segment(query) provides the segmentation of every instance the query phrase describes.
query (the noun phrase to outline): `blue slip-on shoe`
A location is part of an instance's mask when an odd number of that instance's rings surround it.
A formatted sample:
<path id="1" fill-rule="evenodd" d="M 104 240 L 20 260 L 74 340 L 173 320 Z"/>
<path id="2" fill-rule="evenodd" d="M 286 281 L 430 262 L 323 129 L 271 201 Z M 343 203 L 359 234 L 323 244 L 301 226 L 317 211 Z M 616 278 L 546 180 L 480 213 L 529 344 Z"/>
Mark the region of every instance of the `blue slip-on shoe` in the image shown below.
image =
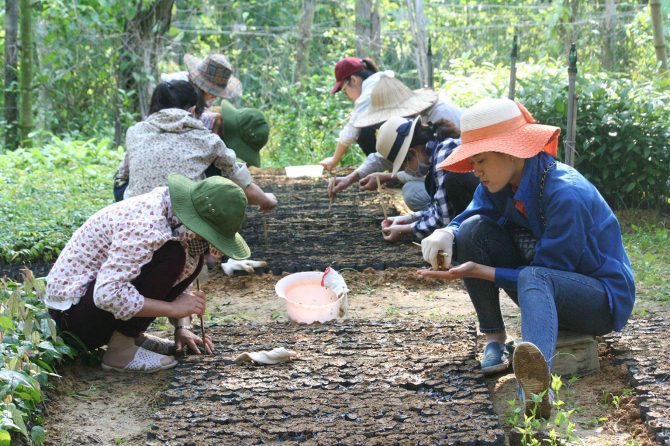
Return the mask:
<path id="1" fill-rule="evenodd" d="M 536 418 L 541 418 L 548 419 L 551 414 L 551 402 L 553 394 L 550 390 L 551 377 L 548 365 L 544 357 L 538 348 L 533 344 L 529 342 L 522 342 L 516 346 L 513 358 L 513 366 L 514 372 L 519 388 L 519 393 L 520 400 L 525 404 L 525 415 L 530 416 L 535 415 Z M 533 395 L 540 395 L 541 399 L 540 403 L 536 404 L 531 397 Z"/>
<path id="2" fill-rule="evenodd" d="M 509 358 L 505 344 L 493 341 L 488 343 L 485 347 L 483 357 L 480 363 L 482 373 L 486 376 L 492 375 L 504 371 L 508 369 L 509 365 Z"/>

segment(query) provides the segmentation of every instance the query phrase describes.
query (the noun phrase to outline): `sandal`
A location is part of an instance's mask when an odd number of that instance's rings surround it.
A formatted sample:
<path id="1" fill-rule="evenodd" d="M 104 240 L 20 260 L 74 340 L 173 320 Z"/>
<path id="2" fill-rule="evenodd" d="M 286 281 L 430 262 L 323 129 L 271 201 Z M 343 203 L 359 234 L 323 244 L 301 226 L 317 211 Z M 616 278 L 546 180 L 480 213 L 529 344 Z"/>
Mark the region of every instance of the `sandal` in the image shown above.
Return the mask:
<path id="1" fill-rule="evenodd" d="M 174 357 L 155 353 L 139 346 L 133 358 L 125 367 L 116 367 L 102 363 L 101 365 L 104 370 L 113 370 L 121 372 L 137 372 L 152 373 L 161 370 L 170 369 L 177 365 L 177 362 Z M 169 362 L 163 362 L 163 358 L 168 358 Z"/>
<path id="2" fill-rule="evenodd" d="M 175 352 L 175 342 L 170 340 L 144 333 L 144 341 L 138 346 L 147 350 L 163 355 L 173 355 Z"/>

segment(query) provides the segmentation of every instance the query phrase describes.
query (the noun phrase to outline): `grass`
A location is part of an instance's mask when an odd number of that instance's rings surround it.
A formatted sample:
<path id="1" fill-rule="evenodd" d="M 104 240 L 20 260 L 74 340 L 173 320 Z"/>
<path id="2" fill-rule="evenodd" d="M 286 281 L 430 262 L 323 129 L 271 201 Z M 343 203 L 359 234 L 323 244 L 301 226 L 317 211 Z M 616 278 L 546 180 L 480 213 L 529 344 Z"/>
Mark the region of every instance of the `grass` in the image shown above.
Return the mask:
<path id="1" fill-rule="evenodd" d="M 636 281 L 638 299 L 666 302 L 670 302 L 670 283 L 666 280 L 670 275 L 670 216 L 664 215 L 651 211 L 624 211 L 619 213 L 624 244 L 632 265 Z"/>

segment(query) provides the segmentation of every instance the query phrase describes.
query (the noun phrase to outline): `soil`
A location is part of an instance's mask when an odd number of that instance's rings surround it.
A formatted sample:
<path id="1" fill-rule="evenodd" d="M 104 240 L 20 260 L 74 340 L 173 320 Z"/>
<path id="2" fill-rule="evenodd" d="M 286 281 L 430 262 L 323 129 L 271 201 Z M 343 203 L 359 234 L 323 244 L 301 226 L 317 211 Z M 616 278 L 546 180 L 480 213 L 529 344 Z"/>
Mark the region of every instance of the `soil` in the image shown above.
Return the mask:
<path id="1" fill-rule="evenodd" d="M 153 423 L 152 418 L 157 410 L 165 410 L 163 396 L 178 372 L 167 371 L 148 376 L 119 374 L 76 364 L 63 369 L 64 376 L 50 393 L 46 421 L 47 445 L 132 445 L 147 444 L 147 435 Z M 355 320 L 376 322 L 431 321 L 440 324 L 465 324 L 474 329 L 474 311 L 462 286 L 417 279 L 414 268 L 401 268 L 390 270 L 342 271 L 350 291 L 350 317 Z M 586 444 L 594 446 L 636 444 L 643 446 L 661 444 L 654 440 L 654 435 L 641 420 L 639 410 L 631 393 L 626 365 L 615 363 L 611 348 L 603 341 L 600 354 L 601 372 L 571 382 L 560 397 L 575 410 L 569 418 L 576 424 L 576 435 Z M 260 327 L 275 326 L 279 328 L 286 326 L 287 318 L 282 301 L 274 294 L 274 286 L 279 277 L 269 274 L 228 278 L 215 269 L 202 287 L 208 294 L 209 303 L 206 321 L 207 325 L 242 326 L 258 323 Z M 507 401 L 514 399 L 516 389 L 513 375 L 507 374 L 484 380 L 490 392 L 493 409 L 507 437 L 511 433 L 504 417 L 511 409 Z M 503 297 L 501 301 L 510 327 L 518 327 L 518 312 L 510 299 Z M 668 319 L 668 308 L 656 306 L 649 311 Z M 219 354 L 230 351 L 233 345 L 219 345 Z M 200 362 L 202 358 L 188 357 L 185 362 Z M 481 340 L 476 349 L 482 349 Z M 615 406 L 613 397 L 619 397 Z"/>
<path id="2" fill-rule="evenodd" d="M 48 445 L 239 444 L 249 432 L 221 427 L 233 422 L 262 438 L 310 444 L 324 425 L 331 427 L 343 444 L 371 444 L 354 425 L 371 426 L 370 414 L 383 414 L 384 403 L 398 409 L 400 396 L 421 410 L 429 421 L 424 431 L 409 428 L 423 425 L 421 419 L 388 420 L 407 427 L 406 436 L 392 437 L 391 429 L 379 433 L 385 444 L 420 444 L 443 428 L 441 418 L 457 422 L 445 428 L 458 433 L 458 423 L 478 423 L 479 441 L 474 433 L 453 444 L 496 444 L 501 440 L 493 418 L 503 427 L 505 441 L 514 436 L 506 420 L 516 393 L 515 377 L 508 373 L 484 380 L 476 372 L 475 353 L 484 349 L 480 335 L 476 337 L 474 311 L 463 286 L 417 278 L 415 270 L 421 264 L 420 249 L 407 242 L 399 245 L 382 242 L 379 231 L 383 200 L 392 214 L 404 211 L 395 193 L 357 193 L 354 188 L 339 196 L 335 204 L 328 203 L 325 180 L 281 181 L 275 171 L 254 171 L 254 177 L 264 188 L 278 195 L 281 207 L 264 218 L 250 210 L 244 233 L 253 250 L 255 259 L 269 261 L 268 274 L 225 277 L 219 269 L 211 270 L 209 279 L 201 278 L 201 286 L 208 294 L 207 326 L 215 337 L 217 355 L 209 357 L 186 357 L 176 369 L 147 376 L 121 374 L 79 364 L 68 365 L 61 372 L 63 376 L 49 392 L 45 421 Z M 274 287 L 280 274 L 297 270 L 322 269 L 330 263 L 344 275 L 349 288 L 350 320 L 336 324 L 365 334 L 362 346 L 372 346 L 389 337 L 384 333 L 406 327 L 396 336 L 433 362 L 417 369 L 413 386 L 383 387 L 387 402 L 356 391 L 351 398 L 327 388 L 313 389 L 314 385 L 300 367 L 320 364 L 319 355 L 331 347 L 313 333 L 328 337 L 334 328 L 329 324 L 299 328 L 288 324 L 283 301 L 275 296 Z M 640 413 L 636 391 L 631 389 L 630 368 L 641 365 L 622 361 L 623 341 L 615 337 L 600 341 L 600 371 L 589 376 L 567 380 L 559 396 L 571 410 L 570 420 L 575 424 L 575 434 L 584 445 L 661 445 L 641 417 L 656 422 L 667 420 L 667 412 L 650 419 L 649 399 L 642 400 L 645 413 Z M 476 400 L 470 411 L 448 410 L 448 414 L 430 412 L 426 393 L 417 392 L 434 373 L 450 364 L 469 369 L 457 371 L 479 395 L 487 395 L 491 400 Z M 310 362 L 261 368 L 230 368 L 230 355 L 247 348 L 269 349 L 277 338 L 292 343 L 299 335 L 311 339 Z M 385 377 L 374 373 L 375 368 L 360 362 L 356 370 L 323 370 L 349 386 L 363 385 L 355 377 L 366 377 L 365 385 L 382 387 Z M 265 378 L 287 390 L 292 375 L 310 386 L 296 387 L 290 398 L 278 406 L 262 399 Z M 511 335 L 518 337 L 519 312 L 510 299 L 500 298 Z M 644 302 L 637 312 L 670 320 L 669 306 Z M 407 328 L 416 326 L 428 331 L 438 327 L 456 337 L 434 337 L 432 343 L 422 343 L 420 334 Z M 472 352 L 469 359 L 443 347 L 448 340 Z M 407 364 L 392 360 L 393 375 L 407 376 Z M 664 371 L 657 375 L 647 372 L 668 395 Z M 355 344 L 339 345 L 339 354 L 351 359 Z M 404 349 L 386 351 L 379 364 L 403 354 Z M 155 325 L 155 334 L 168 336 L 164 319 Z M 319 413 L 323 422 L 316 426 L 302 415 Z M 341 236 L 356 225 L 356 240 Z M 255 424 L 248 421 L 267 415 L 267 423 Z M 458 392 L 441 389 L 436 398 Z M 337 418 L 327 408 L 337 406 L 341 417 Z M 294 399 L 305 412 L 292 410 Z M 254 394 L 254 404 L 247 406 L 243 403 Z M 368 357 L 372 348 L 358 351 Z"/>

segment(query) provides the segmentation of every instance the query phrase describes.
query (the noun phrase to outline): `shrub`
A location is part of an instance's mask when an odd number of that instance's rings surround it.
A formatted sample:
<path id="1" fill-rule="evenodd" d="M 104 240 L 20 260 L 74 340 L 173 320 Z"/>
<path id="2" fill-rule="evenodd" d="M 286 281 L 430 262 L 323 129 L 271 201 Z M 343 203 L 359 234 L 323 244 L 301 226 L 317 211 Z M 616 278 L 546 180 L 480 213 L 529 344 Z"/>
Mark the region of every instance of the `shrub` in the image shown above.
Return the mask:
<path id="1" fill-rule="evenodd" d="M 668 203 L 670 195 L 670 92 L 663 89 L 664 81 L 632 81 L 619 74 L 606 73 L 592 74 L 579 74 L 576 86 L 578 100 L 575 167 L 592 181 L 613 207 L 660 207 Z M 540 123 L 560 126 L 562 131 L 559 147 L 559 158 L 563 159 L 563 145 L 566 134 L 567 110 L 567 70 L 548 58 L 536 62 L 520 64 L 518 68 L 516 98 L 522 102 Z M 507 67 L 486 65 L 475 67 L 470 62 L 454 61 L 449 75 L 443 75 L 445 87 L 456 102 L 468 107 L 483 97 L 507 97 L 509 71 Z"/>

